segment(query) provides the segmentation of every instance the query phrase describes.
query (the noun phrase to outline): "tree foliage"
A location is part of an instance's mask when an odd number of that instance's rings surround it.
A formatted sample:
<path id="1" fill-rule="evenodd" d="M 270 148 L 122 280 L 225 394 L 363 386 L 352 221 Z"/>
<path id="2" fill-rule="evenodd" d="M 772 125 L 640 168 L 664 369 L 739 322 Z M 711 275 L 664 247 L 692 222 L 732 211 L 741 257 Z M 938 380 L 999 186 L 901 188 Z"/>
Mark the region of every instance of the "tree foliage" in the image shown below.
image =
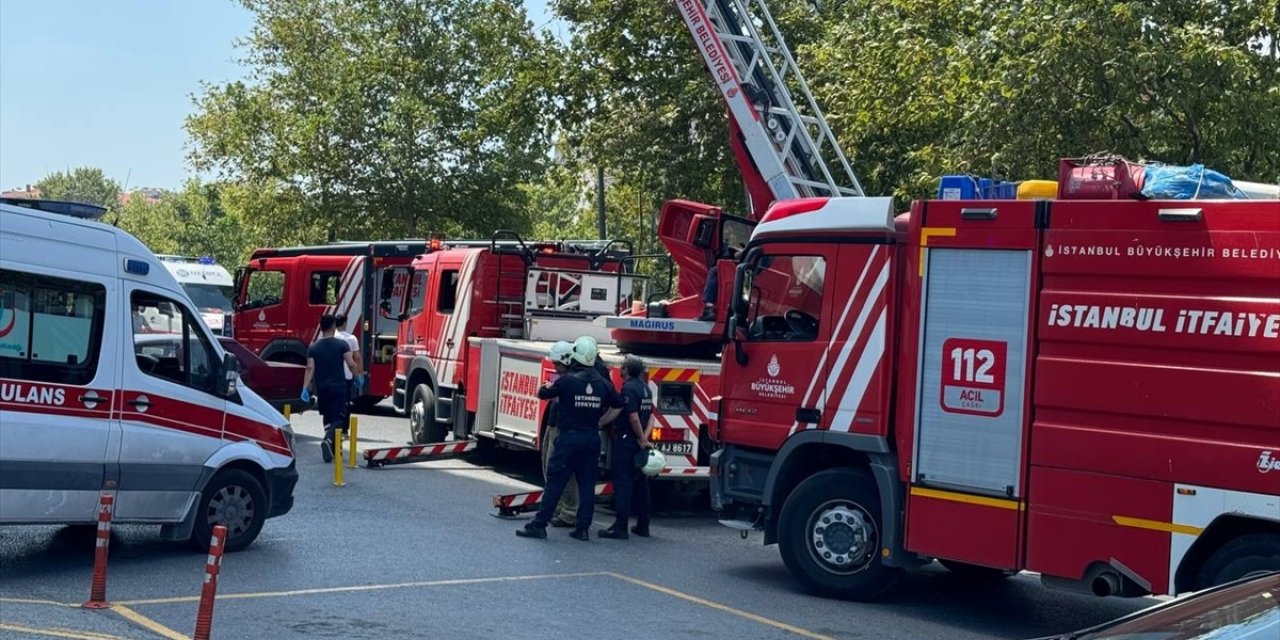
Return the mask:
<path id="1" fill-rule="evenodd" d="M 320 0 L 242 0 L 258 19 L 242 45 L 250 80 L 205 87 L 187 124 L 194 144 L 190 159 L 198 169 L 217 169 L 223 178 L 247 184 L 271 185 L 294 206 L 263 210 L 268 227 L 336 238 L 377 238 L 426 235 L 427 231 L 478 232 L 501 226 L 527 226 L 523 195 L 517 184 L 539 174 L 547 146 L 541 109 L 530 79 L 539 75 L 543 51 L 518 0 L 442 0 L 430 3 Z"/>
<path id="2" fill-rule="evenodd" d="M 116 181 L 106 177 L 102 170 L 94 167 L 78 167 L 64 172 L 55 172 L 41 179 L 35 186 L 40 192 L 42 198 L 86 203 L 101 206 L 110 209 L 116 207 L 120 186 Z"/>
<path id="3" fill-rule="evenodd" d="M 1057 159 L 1107 150 L 1133 158 L 1172 163 L 1202 162 L 1239 179 L 1273 181 L 1280 170 L 1280 65 L 1275 38 L 1280 15 L 1277 2 L 1235 2 L 1224 0 L 1181 0 L 1113 2 L 1104 0 L 1016 0 L 991 4 L 959 0 L 848 0 L 824 5 L 825 35 L 800 51 L 811 63 L 804 68 L 870 193 L 895 193 L 905 196 L 928 195 L 940 174 L 958 172 L 994 173 L 1010 179 L 1056 178 Z"/>
<path id="4" fill-rule="evenodd" d="M 669 0 L 637 0 L 621 3 L 610 0 L 555 0 L 550 6 L 570 26 L 570 38 L 554 61 L 556 82 L 548 89 L 554 96 L 555 113 L 568 145 L 566 157 L 585 171 L 602 164 L 619 188 L 628 188 L 651 195 L 653 203 L 678 197 L 716 203 L 736 210 L 744 206 L 739 174 L 729 149 L 725 108 L 701 64 L 692 40 Z"/>
<path id="5" fill-rule="evenodd" d="M 119 210 L 113 221 L 116 225 L 134 235 L 156 253 L 196 256 L 210 256 L 223 265 L 235 265 L 245 258 L 254 238 L 241 222 L 244 213 L 226 207 L 225 187 L 192 179 L 187 182 L 181 191 L 164 193 L 158 200 L 152 200 L 136 196 L 129 199 Z"/>

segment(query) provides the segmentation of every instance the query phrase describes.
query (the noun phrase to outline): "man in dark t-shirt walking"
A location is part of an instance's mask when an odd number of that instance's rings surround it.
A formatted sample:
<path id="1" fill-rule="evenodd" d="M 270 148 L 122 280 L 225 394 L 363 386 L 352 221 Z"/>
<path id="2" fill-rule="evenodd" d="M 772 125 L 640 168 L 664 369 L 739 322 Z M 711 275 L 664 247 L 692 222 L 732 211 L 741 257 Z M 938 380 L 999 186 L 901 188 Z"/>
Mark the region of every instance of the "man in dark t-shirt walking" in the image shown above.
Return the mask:
<path id="1" fill-rule="evenodd" d="M 302 398 L 305 403 L 310 399 L 310 390 L 314 388 L 318 406 L 324 425 L 325 433 L 321 446 L 323 460 L 327 463 L 333 460 L 334 434 L 336 429 L 345 427 L 349 394 L 344 364 L 356 377 L 363 374 L 360 364 L 355 358 L 346 341 L 335 336 L 336 321 L 334 315 L 324 314 L 320 320 L 321 338 L 309 348 Z"/>

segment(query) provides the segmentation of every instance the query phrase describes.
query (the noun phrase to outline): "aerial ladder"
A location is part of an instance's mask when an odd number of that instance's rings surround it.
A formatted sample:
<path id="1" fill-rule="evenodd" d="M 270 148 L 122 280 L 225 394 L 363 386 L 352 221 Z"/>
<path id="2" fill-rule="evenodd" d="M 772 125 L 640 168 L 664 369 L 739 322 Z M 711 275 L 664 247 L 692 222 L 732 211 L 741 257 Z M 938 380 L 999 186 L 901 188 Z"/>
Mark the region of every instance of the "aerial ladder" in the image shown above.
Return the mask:
<path id="1" fill-rule="evenodd" d="M 601 320 L 611 330 L 614 341 L 628 351 L 645 354 L 715 354 L 721 346 L 725 318 L 722 313 L 709 317 L 703 288 L 713 269 L 717 272 L 717 309 L 723 309 L 736 251 L 741 250 L 752 227 L 776 201 L 803 198 L 861 197 L 865 195 L 848 159 L 831 130 L 764 0 L 674 0 L 675 6 L 727 108 L 730 145 L 742 174 L 750 210 L 743 216 L 728 215 L 717 206 L 682 200 L 664 202 L 657 231 L 680 274 L 677 291 L 669 292 L 671 299 L 645 305 L 644 310 Z M 637 317 L 663 319 L 663 323 L 640 322 Z"/>
<path id="2" fill-rule="evenodd" d="M 754 219 L 759 219 L 773 201 L 807 197 L 864 196 L 863 189 L 799 69 L 766 3 L 762 0 L 674 0 L 676 6 L 710 74 L 727 106 L 733 150 L 743 173 Z"/>

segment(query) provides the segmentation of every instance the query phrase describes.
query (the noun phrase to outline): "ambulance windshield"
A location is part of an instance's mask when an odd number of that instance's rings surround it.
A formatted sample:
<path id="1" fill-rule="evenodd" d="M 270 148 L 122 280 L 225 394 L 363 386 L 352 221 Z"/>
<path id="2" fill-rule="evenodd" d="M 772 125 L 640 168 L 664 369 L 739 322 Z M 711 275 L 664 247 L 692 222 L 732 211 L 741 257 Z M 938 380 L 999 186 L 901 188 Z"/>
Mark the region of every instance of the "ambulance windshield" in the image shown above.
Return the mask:
<path id="1" fill-rule="evenodd" d="M 197 309 L 202 311 L 211 310 L 217 310 L 227 313 L 232 312 L 232 287 L 203 284 L 184 284 L 183 288 L 188 293 Z"/>

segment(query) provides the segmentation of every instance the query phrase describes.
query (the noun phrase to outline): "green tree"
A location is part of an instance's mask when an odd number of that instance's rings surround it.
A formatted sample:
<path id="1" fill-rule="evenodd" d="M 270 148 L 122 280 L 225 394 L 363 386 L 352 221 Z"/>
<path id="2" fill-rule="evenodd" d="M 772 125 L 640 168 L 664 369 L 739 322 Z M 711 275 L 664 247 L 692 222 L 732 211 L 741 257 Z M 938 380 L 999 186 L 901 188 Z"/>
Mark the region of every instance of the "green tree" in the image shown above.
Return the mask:
<path id="1" fill-rule="evenodd" d="M 738 211 L 745 207 L 739 174 L 728 146 L 728 129 L 724 107 L 679 16 L 669 0 L 637 0 L 621 3 L 610 0 L 556 0 L 551 7 L 570 27 L 570 38 L 558 57 L 548 63 L 555 81 L 549 88 L 555 97 L 556 117 L 566 141 L 566 160 L 582 172 L 594 172 L 596 165 L 604 166 L 618 185 L 633 184 L 658 202 L 677 197 L 719 204 Z"/>
<path id="2" fill-rule="evenodd" d="M 194 143 L 190 159 L 198 170 L 217 170 L 224 181 L 272 186 L 272 193 L 287 197 L 291 206 L 262 210 L 264 227 L 282 232 L 321 230 L 329 239 L 422 236 L 431 231 L 479 233 L 501 226 L 527 227 L 524 195 L 518 185 L 538 175 L 545 157 L 544 100 L 532 80 L 541 76 L 546 46 L 534 34 L 519 0 L 445 0 L 430 3 L 291 0 L 242 0 L 258 19 L 242 46 L 251 81 L 205 86 L 186 125 Z"/>
<path id="3" fill-rule="evenodd" d="M 1280 65 L 1275 43 L 1280 14 L 1277 2 L 1174 0 L 1155 2 L 1087 0 L 1019 0 L 1000 3 L 974 3 L 961 0 L 849 0 L 824 4 L 824 34 L 799 52 L 812 62 L 804 68 L 868 191 L 914 197 L 932 194 L 940 174 L 960 172 L 991 173 L 1010 179 L 1056 178 L 1058 159 L 1107 150 L 1137 159 L 1177 163 L 1202 162 L 1238 179 L 1272 181 L 1280 170 Z"/>
<path id="4" fill-rule="evenodd" d="M 78 167 L 65 172 L 55 172 L 41 179 L 35 186 L 41 193 L 41 197 L 48 199 L 80 202 L 92 204 L 108 208 L 115 208 L 120 190 L 120 184 L 106 177 L 102 170 L 94 167 Z"/>

